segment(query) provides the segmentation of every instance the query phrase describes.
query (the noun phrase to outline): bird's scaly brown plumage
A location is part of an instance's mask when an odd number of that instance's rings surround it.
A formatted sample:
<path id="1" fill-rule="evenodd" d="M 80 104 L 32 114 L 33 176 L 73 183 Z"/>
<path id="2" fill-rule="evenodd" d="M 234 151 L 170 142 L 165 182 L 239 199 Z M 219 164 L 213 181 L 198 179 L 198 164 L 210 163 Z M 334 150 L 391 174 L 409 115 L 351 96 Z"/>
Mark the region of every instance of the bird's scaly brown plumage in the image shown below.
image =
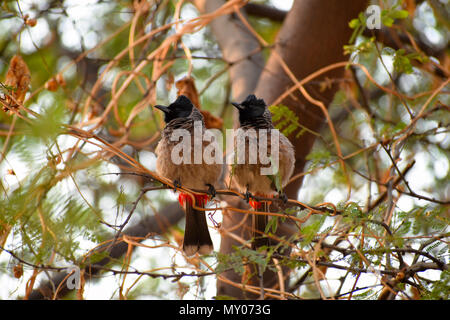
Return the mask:
<path id="1" fill-rule="evenodd" d="M 278 141 L 279 149 L 278 172 L 273 176 L 261 174 L 261 168 L 270 167 L 272 164 L 262 164 L 259 156 L 256 157 L 256 163 L 250 163 L 250 150 L 249 146 L 253 143 L 257 146 L 256 152 L 258 156 L 262 146 L 258 129 L 266 129 L 267 133 L 266 138 L 267 154 L 268 158 L 272 153 L 271 136 L 271 129 L 274 129 L 270 112 L 263 99 L 257 99 L 254 95 L 250 95 L 241 103 L 232 103 L 239 111 L 240 130 L 237 129 L 234 140 L 234 153 L 238 150 L 245 150 L 245 162 L 241 164 L 237 163 L 233 164 L 231 169 L 233 173 L 231 179 L 241 192 L 248 192 L 255 196 L 266 197 L 272 197 L 283 190 L 277 190 L 277 184 L 274 179 L 279 179 L 278 187 L 285 187 L 293 173 L 295 164 L 295 159 L 294 148 L 288 139 L 280 131 Z M 261 234 L 264 233 L 268 220 L 268 216 L 260 214 L 258 215 L 253 215 L 253 228 L 254 236 L 257 240 L 253 243 L 254 247 L 259 247 L 260 245 L 267 244 L 267 241 L 261 241 Z M 269 211 L 267 202 L 249 201 L 255 211 Z M 255 130 L 256 135 L 248 135 L 248 130 Z M 246 138 L 238 138 L 241 135 Z"/>
<path id="2" fill-rule="evenodd" d="M 166 125 L 162 133 L 162 137 L 155 150 L 157 156 L 156 167 L 156 172 L 167 179 L 178 182 L 184 187 L 190 189 L 205 190 L 208 185 L 216 185 L 217 181 L 221 174 L 222 168 L 222 164 L 207 164 L 203 162 L 199 164 L 194 163 L 194 122 L 198 120 L 201 125 L 201 134 L 203 135 L 205 131 L 203 117 L 199 110 L 184 96 L 179 96 L 175 102 L 167 107 L 161 106 L 155 106 L 165 112 Z M 192 204 L 192 198 L 188 195 L 180 194 L 179 199 L 186 212 L 186 221 L 183 250 L 189 257 L 197 252 L 201 254 L 207 254 L 214 250 L 208 229 L 205 213 L 205 211 L 195 210 Z M 191 159 L 190 163 L 175 164 L 172 160 L 172 150 L 181 141 L 171 141 L 170 137 L 176 129 L 185 129 L 191 134 Z M 204 208 L 207 201 L 204 195 L 195 195 L 195 206 Z M 210 144 L 217 142 L 202 141 L 202 150 Z M 179 107 L 182 111 L 178 112 L 183 116 L 179 117 L 169 112 L 178 113 L 175 109 Z M 184 110 L 188 110 L 191 109 L 190 113 L 184 112 Z"/>

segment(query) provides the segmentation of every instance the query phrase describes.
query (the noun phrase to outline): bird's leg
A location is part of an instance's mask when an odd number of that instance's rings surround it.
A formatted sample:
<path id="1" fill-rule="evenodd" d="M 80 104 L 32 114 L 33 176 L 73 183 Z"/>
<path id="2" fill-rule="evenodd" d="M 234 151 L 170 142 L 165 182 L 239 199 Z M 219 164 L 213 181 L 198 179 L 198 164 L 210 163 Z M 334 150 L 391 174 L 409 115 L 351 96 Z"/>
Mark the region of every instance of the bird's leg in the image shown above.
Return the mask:
<path id="1" fill-rule="evenodd" d="M 212 200 L 216 195 L 216 191 L 215 187 L 211 184 L 206 184 L 204 185 L 208 186 L 208 192 L 207 192 L 211 197 Z"/>
<path id="2" fill-rule="evenodd" d="M 181 188 L 182 186 L 180 182 L 180 180 L 179 182 L 176 178 L 173 182 L 174 190 L 175 193 L 177 190 L 177 188 Z"/>
<path id="3" fill-rule="evenodd" d="M 288 198 L 285 192 L 281 190 L 278 193 L 279 199 L 280 199 L 284 202 L 282 203 L 286 205 L 288 201 Z"/>
<path id="4" fill-rule="evenodd" d="M 249 186 L 247 184 L 246 190 L 245 194 L 244 192 L 245 200 L 248 204 L 250 200 L 250 198 L 253 198 L 253 195 L 249 192 L 248 188 L 249 190 Z"/>

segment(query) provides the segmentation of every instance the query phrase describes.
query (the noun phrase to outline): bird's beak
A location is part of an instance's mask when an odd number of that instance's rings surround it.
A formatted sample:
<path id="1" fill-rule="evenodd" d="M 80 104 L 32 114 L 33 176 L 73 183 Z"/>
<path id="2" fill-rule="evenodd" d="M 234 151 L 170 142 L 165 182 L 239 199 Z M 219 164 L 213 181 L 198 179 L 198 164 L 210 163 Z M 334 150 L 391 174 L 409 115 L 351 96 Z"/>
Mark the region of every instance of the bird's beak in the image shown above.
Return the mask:
<path id="1" fill-rule="evenodd" d="M 167 107 L 162 105 L 155 105 L 154 107 L 164 112 L 165 113 L 169 113 L 170 111 L 171 110 Z"/>
<path id="2" fill-rule="evenodd" d="M 243 108 L 240 104 L 235 102 L 231 102 L 231 104 L 239 110 L 243 110 Z"/>

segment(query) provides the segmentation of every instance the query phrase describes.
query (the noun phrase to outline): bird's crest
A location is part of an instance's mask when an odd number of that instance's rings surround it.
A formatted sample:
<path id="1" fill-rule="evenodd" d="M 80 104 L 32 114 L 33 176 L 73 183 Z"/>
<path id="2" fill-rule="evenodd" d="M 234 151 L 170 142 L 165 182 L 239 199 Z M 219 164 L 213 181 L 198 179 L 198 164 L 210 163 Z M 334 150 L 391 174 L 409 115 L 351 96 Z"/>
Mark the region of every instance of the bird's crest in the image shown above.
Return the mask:
<path id="1" fill-rule="evenodd" d="M 247 98 L 240 104 L 243 106 L 249 107 L 250 106 L 266 106 L 266 104 L 264 100 L 263 99 L 259 99 L 253 94 L 251 94 L 247 96 Z"/>
<path id="2" fill-rule="evenodd" d="M 179 95 L 176 100 L 168 106 L 169 108 L 174 109 L 192 109 L 193 105 L 190 99 L 183 95 Z"/>

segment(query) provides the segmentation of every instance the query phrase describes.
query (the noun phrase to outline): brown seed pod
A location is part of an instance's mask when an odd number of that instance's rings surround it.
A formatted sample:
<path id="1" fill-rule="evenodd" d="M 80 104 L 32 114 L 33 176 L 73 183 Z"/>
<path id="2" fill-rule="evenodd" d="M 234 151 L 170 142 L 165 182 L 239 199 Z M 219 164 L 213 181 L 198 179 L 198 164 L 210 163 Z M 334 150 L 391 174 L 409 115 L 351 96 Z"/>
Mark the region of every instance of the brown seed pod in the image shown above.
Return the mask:
<path id="1" fill-rule="evenodd" d="M 28 19 L 25 21 L 25 25 L 26 24 L 31 27 L 33 27 L 37 24 L 37 20 L 33 18 L 32 19 Z"/>
<path id="2" fill-rule="evenodd" d="M 67 84 L 66 83 L 64 77 L 63 78 L 62 74 L 58 73 L 56 76 L 56 80 L 59 85 L 63 87 Z"/>
<path id="3" fill-rule="evenodd" d="M 58 89 L 59 85 L 56 79 L 54 78 L 50 78 L 45 84 L 45 88 L 50 91 L 56 91 Z"/>
<path id="4" fill-rule="evenodd" d="M 11 87 L 12 89 L 11 95 L 13 99 L 7 97 L 6 103 L 12 105 L 16 105 L 15 99 L 18 103 L 22 103 L 28 90 L 31 78 L 30 72 L 28 67 L 22 57 L 18 55 L 14 55 L 10 61 L 9 68 L 7 72 L 4 84 L 8 87 Z"/>
<path id="5" fill-rule="evenodd" d="M 19 279 L 23 274 L 23 268 L 22 264 L 18 263 L 20 264 L 17 264 L 17 265 L 13 267 L 13 273 L 15 278 Z"/>

